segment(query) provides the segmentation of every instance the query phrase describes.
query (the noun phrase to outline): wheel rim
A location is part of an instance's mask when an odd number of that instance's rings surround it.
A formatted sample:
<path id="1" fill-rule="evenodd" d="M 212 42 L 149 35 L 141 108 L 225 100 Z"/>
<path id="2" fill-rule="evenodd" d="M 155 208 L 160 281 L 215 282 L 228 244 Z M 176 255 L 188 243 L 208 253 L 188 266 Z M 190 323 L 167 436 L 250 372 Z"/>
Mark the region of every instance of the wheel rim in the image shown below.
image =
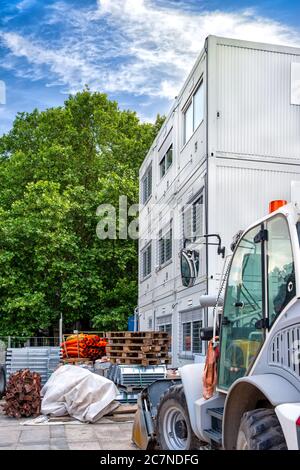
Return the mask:
<path id="1" fill-rule="evenodd" d="M 238 434 L 237 443 L 237 450 L 249 450 L 248 443 L 245 435 L 243 431 L 240 430 Z"/>
<path id="2" fill-rule="evenodd" d="M 182 412 L 176 407 L 171 407 L 166 413 L 163 425 L 164 435 L 169 450 L 184 450 L 190 448 L 188 447 L 189 435 L 186 420 Z"/>

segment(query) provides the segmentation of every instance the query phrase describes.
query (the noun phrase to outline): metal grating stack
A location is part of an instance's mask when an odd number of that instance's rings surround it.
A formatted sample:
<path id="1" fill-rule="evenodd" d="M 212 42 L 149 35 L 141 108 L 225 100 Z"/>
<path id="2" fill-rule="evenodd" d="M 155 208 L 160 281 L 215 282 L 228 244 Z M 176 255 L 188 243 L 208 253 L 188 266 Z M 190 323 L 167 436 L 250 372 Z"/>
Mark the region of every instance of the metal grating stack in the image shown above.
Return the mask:
<path id="1" fill-rule="evenodd" d="M 6 373 L 8 377 L 12 374 L 23 369 L 28 369 L 33 372 L 38 372 L 41 376 L 42 385 L 45 384 L 60 362 L 60 347 L 27 347 L 25 348 L 8 348 L 6 354 Z"/>
<path id="2" fill-rule="evenodd" d="M 107 378 L 113 381 L 117 386 L 119 388 L 120 394 L 117 399 L 121 402 L 126 403 L 136 403 L 137 397 L 141 390 L 156 381 L 156 380 L 165 379 L 167 375 L 167 369 L 165 365 L 149 366 L 145 367 L 137 365 L 136 366 L 120 365 L 112 365 L 107 373 Z"/>

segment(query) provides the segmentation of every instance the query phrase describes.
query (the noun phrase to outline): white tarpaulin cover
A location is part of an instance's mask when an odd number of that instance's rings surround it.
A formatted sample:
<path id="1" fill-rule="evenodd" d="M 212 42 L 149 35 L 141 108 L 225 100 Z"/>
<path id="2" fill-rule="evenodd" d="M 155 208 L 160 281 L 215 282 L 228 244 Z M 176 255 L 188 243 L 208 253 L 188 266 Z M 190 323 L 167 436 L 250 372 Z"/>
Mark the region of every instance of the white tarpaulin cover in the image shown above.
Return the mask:
<path id="1" fill-rule="evenodd" d="M 83 422 L 95 422 L 103 416 L 118 406 L 114 401 L 119 393 L 117 388 L 113 382 L 86 369 L 76 366 L 66 365 L 58 368 L 52 375 L 41 391 L 42 397 L 42 401 L 41 410 L 43 415 L 62 416 L 69 415 Z"/>

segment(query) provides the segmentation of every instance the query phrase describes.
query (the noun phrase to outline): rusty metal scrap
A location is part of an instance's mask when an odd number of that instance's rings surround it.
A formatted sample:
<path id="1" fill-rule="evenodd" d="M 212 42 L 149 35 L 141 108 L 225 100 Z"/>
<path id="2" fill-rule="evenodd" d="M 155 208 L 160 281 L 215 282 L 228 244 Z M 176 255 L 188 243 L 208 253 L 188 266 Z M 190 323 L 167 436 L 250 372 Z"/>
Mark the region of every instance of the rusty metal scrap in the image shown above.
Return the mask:
<path id="1" fill-rule="evenodd" d="M 6 415 L 17 418 L 34 416 L 38 416 L 40 414 L 41 406 L 41 399 L 40 395 L 41 387 L 41 378 L 39 373 L 32 372 L 28 369 L 21 370 L 11 375 L 6 388 L 5 403 L 3 409 Z"/>

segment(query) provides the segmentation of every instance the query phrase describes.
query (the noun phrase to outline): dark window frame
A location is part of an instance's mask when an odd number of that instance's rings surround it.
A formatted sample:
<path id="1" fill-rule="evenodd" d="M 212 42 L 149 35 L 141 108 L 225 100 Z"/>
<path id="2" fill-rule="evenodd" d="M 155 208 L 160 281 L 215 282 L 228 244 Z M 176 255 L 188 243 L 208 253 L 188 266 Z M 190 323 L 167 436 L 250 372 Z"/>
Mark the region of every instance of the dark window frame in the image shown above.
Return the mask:
<path id="1" fill-rule="evenodd" d="M 153 171 L 152 173 L 152 162 L 148 167 L 144 174 L 142 178 L 142 203 L 145 204 L 148 202 L 152 195 Z"/>
<path id="2" fill-rule="evenodd" d="M 171 340 L 169 345 L 168 350 L 171 354 L 172 350 L 172 341 L 173 327 L 172 323 L 166 322 L 168 323 L 163 323 L 159 325 L 158 326 L 158 330 L 162 332 L 167 332 L 169 335 Z M 169 326 L 170 328 L 168 328 Z M 169 331 L 167 330 L 169 329 Z"/>
<path id="3" fill-rule="evenodd" d="M 204 201 L 204 193 L 202 189 L 193 199 L 192 201 L 187 204 L 187 207 L 182 209 L 182 216 L 183 238 L 185 240 L 195 240 L 201 237 L 205 232 L 205 216 L 204 212 L 205 208 Z M 199 232 L 202 227 L 202 233 L 197 234 L 197 220 L 198 222 L 197 213 L 197 208 L 199 205 L 201 212 L 201 227 L 199 227 Z M 186 224 L 187 222 L 186 217 L 190 217 L 190 225 L 191 233 L 189 234 L 186 233 Z M 190 210 L 192 214 L 188 215 L 188 213 Z"/>
<path id="4" fill-rule="evenodd" d="M 173 144 L 171 144 L 166 152 L 160 161 L 159 165 L 160 169 L 160 179 L 162 179 L 167 173 L 173 164 Z M 168 159 L 169 153 L 171 150 L 171 163 L 168 163 Z"/>
<path id="5" fill-rule="evenodd" d="M 172 241 L 173 234 L 172 222 L 171 220 L 170 225 L 168 230 L 164 232 L 160 229 L 159 236 L 158 244 L 159 256 L 159 266 L 162 267 L 173 260 L 173 239 Z"/>
<path id="6" fill-rule="evenodd" d="M 200 338 L 200 330 L 203 326 L 203 320 L 200 319 L 198 320 L 182 321 L 181 326 L 182 330 L 182 334 L 181 355 L 190 356 L 192 356 L 196 354 L 203 354 L 204 350 L 202 342 Z M 185 346 L 185 340 L 186 336 L 184 333 L 184 327 L 188 325 L 190 325 L 190 349 L 186 349 Z M 194 331 L 195 326 L 198 322 L 199 324 L 199 350 L 195 350 L 194 343 L 195 342 Z"/>
<path id="7" fill-rule="evenodd" d="M 141 276 L 142 280 L 146 279 L 147 278 L 151 275 L 152 271 L 152 242 L 150 242 L 142 249 L 141 254 L 142 265 L 141 268 Z"/>

